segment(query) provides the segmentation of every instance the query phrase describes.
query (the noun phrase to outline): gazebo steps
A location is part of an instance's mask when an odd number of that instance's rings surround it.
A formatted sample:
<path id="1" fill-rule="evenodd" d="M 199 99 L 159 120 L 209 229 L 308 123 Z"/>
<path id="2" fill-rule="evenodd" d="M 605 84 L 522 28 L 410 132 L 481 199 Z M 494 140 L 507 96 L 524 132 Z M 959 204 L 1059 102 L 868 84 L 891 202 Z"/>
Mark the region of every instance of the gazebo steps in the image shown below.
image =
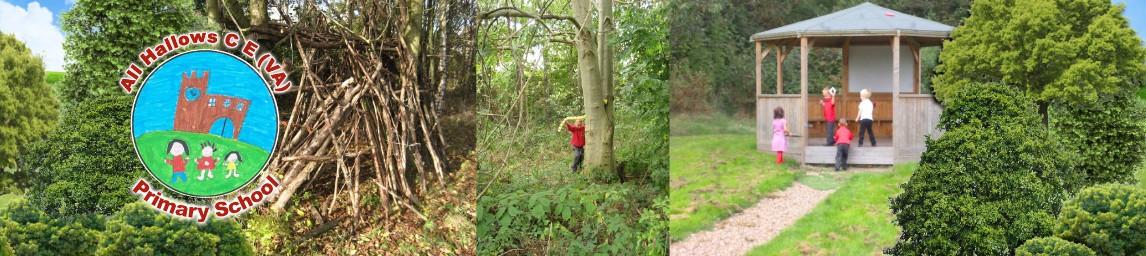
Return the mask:
<path id="1" fill-rule="evenodd" d="M 895 149 L 889 146 L 871 147 L 857 147 L 853 145 L 849 151 L 848 164 L 854 164 L 877 165 L 890 165 L 894 164 L 895 154 Z M 805 164 L 834 164 L 837 150 L 835 146 L 810 146 L 805 150 L 806 158 Z"/>

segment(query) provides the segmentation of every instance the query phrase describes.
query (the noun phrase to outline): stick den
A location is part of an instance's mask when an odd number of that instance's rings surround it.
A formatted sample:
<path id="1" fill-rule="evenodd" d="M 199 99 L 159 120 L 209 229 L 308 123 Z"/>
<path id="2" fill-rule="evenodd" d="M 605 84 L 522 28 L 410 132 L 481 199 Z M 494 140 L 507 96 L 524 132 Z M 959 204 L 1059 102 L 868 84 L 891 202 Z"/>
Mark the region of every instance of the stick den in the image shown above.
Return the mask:
<path id="1" fill-rule="evenodd" d="M 151 190 L 152 186 L 143 179 L 139 179 L 132 189 L 132 193 L 138 194 L 142 196 L 144 201 L 161 211 L 177 217 L 195 220 L 200 223 L 205 222 L 208 218 L 209 207 L 201 205 L 191 204 L 164 197 L 162 190 Z M 269 175 L 264 175 L 264 182 L 255 190 L 251 191 L 246 194 L 241 194 L 229 201 L 220 200 L 213 202 L 214 215 L 218 218 L 224 218 L 242 213 L 259 204 L 265 200 L 279 188 L 279 182 Z"/>

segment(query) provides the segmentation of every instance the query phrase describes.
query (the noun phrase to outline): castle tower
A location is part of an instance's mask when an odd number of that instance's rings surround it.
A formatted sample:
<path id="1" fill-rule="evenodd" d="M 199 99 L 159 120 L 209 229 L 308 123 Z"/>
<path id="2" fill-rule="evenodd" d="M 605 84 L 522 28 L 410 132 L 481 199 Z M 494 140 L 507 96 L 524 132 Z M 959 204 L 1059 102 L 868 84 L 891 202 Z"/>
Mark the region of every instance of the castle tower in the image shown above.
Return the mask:
<path id="1" fill-rule="evenodd" d="M 203 70 L 202 75 L 198 76 L 193 71 L 188 74 L 184 73 L 181 80 L 180 89 L 175 112 L 173 129 L 179 131 L 213 134 L 234 139 L 237 139 L 242 128 L 245 117 L 250 107 L 250 100 L 226 95 L 207 94 L 208 86 L 209 72 Z M 212 130 L 217 128 L 217 132 Z"/>
<path id="2" fill-rule="evenodd" d="M 174 130 L 194 132 L 201 132 L 209 129 L 211 127 L 201 128 L 201 120 L 203 111 L 206 106 L 204 97 L 207 93 L 207 85 L 209 78 L 209 71 L 202 72 L 201 76 L 196 76 L 195 71 L 191 71 L 189 75 L 185 72 L 182 76 L 174 120 Z"/>

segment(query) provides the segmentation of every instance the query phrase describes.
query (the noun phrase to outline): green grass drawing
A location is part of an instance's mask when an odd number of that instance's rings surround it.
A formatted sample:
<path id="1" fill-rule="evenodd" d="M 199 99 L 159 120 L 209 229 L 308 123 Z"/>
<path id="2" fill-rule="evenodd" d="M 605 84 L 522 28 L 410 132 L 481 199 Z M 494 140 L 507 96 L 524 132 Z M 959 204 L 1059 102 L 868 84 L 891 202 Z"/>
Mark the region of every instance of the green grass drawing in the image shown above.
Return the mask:
<path id="1" fill-rule="evenodd" d="M 144 134 L 136 139 L 136 145 L 143 162 L 157 179 L 168 187 L 185 194 L 203 197 L 214 196 L 229 193 L 239 188 L 255 177 L 269 156 L 268 152 L 256 146 L 232 139 L 210 134 L 204 134 L 174 131 L 156 131 Z M 172 167 L 164 161 L 171 158 L 167 151 L 168 143 L 174 139 L 184 140 L 188 145 L 187 155 L 188 163 L 186 169 L 187 181 L 182 180 L 172 183 Z M 217 148 L 213 156 L 219 160 L 214 171 L 214 178 L 205 178 L 201 181 L 196 178 L 201 174 L 193 161 L 201 156 L 201 145 L 205 142 L 213 142 Z M 237 165 L 239 177 L 226 178 L 225 155 L 232 151 L 238 151 L 243 161 Z"/>

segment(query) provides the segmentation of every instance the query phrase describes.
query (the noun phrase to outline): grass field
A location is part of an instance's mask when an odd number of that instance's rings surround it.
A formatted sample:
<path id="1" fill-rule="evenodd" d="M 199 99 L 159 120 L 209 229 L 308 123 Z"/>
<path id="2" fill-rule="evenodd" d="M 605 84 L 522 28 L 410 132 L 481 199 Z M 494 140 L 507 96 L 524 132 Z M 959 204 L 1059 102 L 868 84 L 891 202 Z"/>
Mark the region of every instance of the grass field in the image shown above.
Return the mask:
<path id="1" fill-rule="evenodd" d="M 773 154 L 757 151 L 750 120 L 746 121 L 725 117 L 674 117 L 671 126 L 672 131 L 670 153 L 671 192 L 669 205 L 670 233 L 672 240 L 680 240 L 695 232 L 711 228 L 713 224 L 755 203 L 767 194 L 790 186 L 798 175 L 789 169 L 796 169 L 795 165 L 777 165 Z"/>
<path id="2" fill-rule="evenodd" d="M 45 82 L 51 86 L 51 87 L 55 87 L 59 82 L 63 80 L 65 74 L 64 72 L 50 71 L 45 71 Z"/>
<path id="3" fill-rule="evenodd" d="M 239 141 L 221 137 L 216 135 L 172 131 L 149 132 L 136 139 L 136 144 L 139 149 L 139 153 L 145 164 L 152 172 L 156 178 L 183 193 L 196 196 L 211 196 L 225 194 L 239 188 L 256 175 L 268 158 L 268 153 L 261 148 Z M 188 164 L 186 169 L 187 181 L 180 180 L 171 184 L 172 167 L 163 160 L 170 158 L 166 150 L 168 143 L 176 137 L 188 143 Z M 214 178 L 201 181 L 196 179 L 200 173 L 195 167 L 194 160 L 200 156 L 202 142 L 211 142 L 216 144 L 217 149 L 213 156 L 220 159 L 213 174 Z M 239 177 L 225 178 L 226 172 L 222 159 L 231 151 L 238 151 L 243 161 L 237 165 Z"/>
<path id="4" fill-rule="evenodd" d="M 756 255 L 879 255 L 883 248 L 893 245 L 898 234 L 898 227 L 893 224 L 888 202 L 890 197 L 901 192 L 899 184 L 907 181 L 917 165 L 896 165 L 893 172 L 879 173 L 859 173 L 851 174 L 846 183 L 812 211 L 767 244 L 753 249 L 749 254 Z"/>

